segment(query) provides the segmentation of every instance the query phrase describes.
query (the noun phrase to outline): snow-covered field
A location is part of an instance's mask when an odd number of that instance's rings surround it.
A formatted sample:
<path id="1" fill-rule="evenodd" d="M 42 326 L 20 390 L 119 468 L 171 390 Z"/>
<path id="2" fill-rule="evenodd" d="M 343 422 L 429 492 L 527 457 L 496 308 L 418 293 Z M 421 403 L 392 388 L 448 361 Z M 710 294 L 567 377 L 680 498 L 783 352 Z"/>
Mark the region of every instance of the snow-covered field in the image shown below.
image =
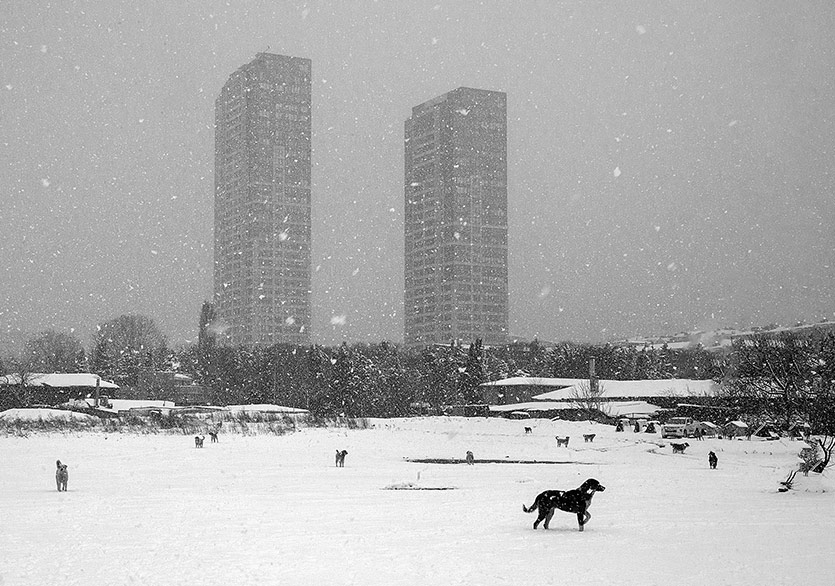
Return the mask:
<path id="1" fill-rule="evenodd" d="M 589 423 L 450 418 L 374 420 L 373 430 L 305 429 L 285 436 L 220 434 L 220 441 L 195 450 L 192 437 L 164 435 L 45 434 L 0 438 L 0 585 L 14 585 L 320 584 L 407 585 L 439 584 L 692 585 L 747 584 L 826 586 L 835 583 L 835 483 L 831 474 L 797 478 L 795 490 L 778 494 L 779 483 L 796 464 L 802 442 L 695 440 L 684 455 L 673 455 L 656 434 L 615 433 L 612 427 Z M 575 487 L 592 476 L 608 488 L 594 497 L 591 520 L 582 534 L 573 515 L 557 512 L 548 531 L 531 529 L 536 515 L 521 512 L 542 489 Z M 479 459 L 556 460 L 566 464 L 425 464 L 409 462 L 404 458 L 463 458 L 468 449 Z M 56 458 L 69 465 L 69 492 L 57 493 L 54 480 Z M 345 468 L 334 467 L 335 449 L 348 449 Z M 554 435 L 571 436 L 569 448 L 556 448 Z M 718 453 L 719 469 L 708 469 L 707 451 Z M 597 433 L 594 443 L 583 443 L 582 433 Z M 450 490 L 386 490 L 406 486 Z"/>

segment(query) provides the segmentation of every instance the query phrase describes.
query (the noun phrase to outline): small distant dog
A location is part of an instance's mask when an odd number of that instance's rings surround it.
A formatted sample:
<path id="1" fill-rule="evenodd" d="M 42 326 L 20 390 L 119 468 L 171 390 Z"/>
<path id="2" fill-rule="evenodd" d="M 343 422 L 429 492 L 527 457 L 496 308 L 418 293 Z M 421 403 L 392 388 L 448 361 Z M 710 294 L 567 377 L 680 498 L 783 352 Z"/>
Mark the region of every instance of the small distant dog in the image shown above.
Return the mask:
<path id="1" fill-rule="evenodd" d="M 596 434 L 583 434 L 584 442 L 593 442 L 594 439 Z"/>
<path id="2" fill-rule="evenodd" d="M 685 450 L 685 449 L 689 447 L 689 443 L 685 442 L 686 443 L 671 443 L 672 449 L 673 449 L 673 453 L 679 453 L 683 454 Z"/>
<path id="3" fill-rule="evenodd" d="M 336 450 L 335 459 L 335 463 L 336 467 L 344 467 L 345 457 L 348 454 L 347 450 Z"/>
<path id="4" fill-rule="evenodd" d="M 218 441 L 218 436 L 217 432 L 208 432 L 210 436 L 210 439 L 211 443 L 217 443 Z"/>
<path id="5" fill-rule="evenodd" d="M 709 465 L 711 469 L 716 469 L 718 463 L 718 459 L 716 455 L 713 451 L 710 451 L 708 457 Z"/>
<path id="6" fill-rule="evenodd" d="M 525 434 L 532 434 L 532 428 L 530 427 L 524 427 L 524 430 Z"/>
<path id="7" fill-rule="evenodd" d="M 474 456 L 472 452 L 467 450 L 466 455 L 466 462 L 469 466 L 474 464 Z"/>
<path id="8" fill-rule="evenodd" d="M 205 436 L 195 436 L 194 440 L 196 449 L 197 448 L 203 448 Z"/>
<path id="9" fill-rule="evenodd" d="M 62 464 L 60 460 L 57 460 L 56 463 L 57 467 L 56 474 L 56 479 L 57 489 L 59 492 L 63 491 L 67 491 L 68 475 L 68 467 L 66 464 Z"/>
<path id="10" fill-rule="evenodd" d="M 576 514 L 580 531 L 584 531 L 584 526 L 590 520 L 591 516 L 588 512 L 594 493 L 598 491 L 605 491 L 605 487 L 600 484 L 596 479 L 591 478 L 583 482 L 579 488 L 567 491 L 555 490 L 548 490 L 539 494 L 531 506 L 527 507 L 523 504 L 523 511 L 528 514 L 538 509 L 538 517 L 534 523 L 532 528 L 537 529 L 540 522 L 544 520 L 543 528 L 548 529 L 549 523 L 554 513 L 557 509 L 567 512 Z"/>
<path id="11" fill-rule="evenodd" d="M 560 438 L 559 436 L 555 436 L 557 444 L 557 448 L 563 446 L 568 447 L 570 437 L 568 435 L 564 438 Z"/>

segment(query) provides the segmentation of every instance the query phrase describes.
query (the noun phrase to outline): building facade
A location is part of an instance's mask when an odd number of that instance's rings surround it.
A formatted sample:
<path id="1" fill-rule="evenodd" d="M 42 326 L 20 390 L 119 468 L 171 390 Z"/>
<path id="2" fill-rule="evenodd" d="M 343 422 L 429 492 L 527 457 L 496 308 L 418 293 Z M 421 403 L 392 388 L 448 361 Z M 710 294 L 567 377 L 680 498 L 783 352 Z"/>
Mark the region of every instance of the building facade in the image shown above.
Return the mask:
<path id="1" fill-rule="evenodd" d="M 505 345 L 508 334 L 507 122 L 506 93 L 461 87 L 413 108 L 411 117 L 405 122 L 405 345 L 415 346 L 481 339 L 485 345 Z"/>
<path id="2" fill-rule="evenodd" d="M 309 344 L 310 340 L 311 306 L 311 63 L 308 59 L 259 52 L 253 61 L 241 67 L 230 76 L 216 101 L 215 168 L 215 204 L 214 293 L 219 342 L 236 345 L 269 345 L 275 343 Z"/>

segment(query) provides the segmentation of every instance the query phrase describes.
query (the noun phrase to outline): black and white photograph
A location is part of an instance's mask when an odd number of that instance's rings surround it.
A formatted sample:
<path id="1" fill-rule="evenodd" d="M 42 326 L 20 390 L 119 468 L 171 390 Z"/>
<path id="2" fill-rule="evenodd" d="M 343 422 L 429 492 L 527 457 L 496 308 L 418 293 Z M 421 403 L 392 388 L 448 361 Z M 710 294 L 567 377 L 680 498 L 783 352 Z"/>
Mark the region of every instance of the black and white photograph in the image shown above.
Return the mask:
<path id="1" fill-rule="evenodd" d="M 345 0 L 5 0 L 0 12 L 0 585 L 499 584 L 736 584 L 829 586 L 835 576 L 835 268 L 835 3 L 820 1 Z"/>

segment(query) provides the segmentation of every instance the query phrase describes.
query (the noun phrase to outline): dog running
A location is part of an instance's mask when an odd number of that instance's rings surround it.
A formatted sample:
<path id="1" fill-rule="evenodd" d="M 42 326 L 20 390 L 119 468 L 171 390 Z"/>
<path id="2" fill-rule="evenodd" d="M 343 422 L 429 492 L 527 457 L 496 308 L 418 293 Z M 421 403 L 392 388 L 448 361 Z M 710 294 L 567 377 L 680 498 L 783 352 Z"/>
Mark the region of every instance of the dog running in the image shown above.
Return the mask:
<path id="1" fill-rule="evenodd" d="M 336 450 L 335 461 L 335 465 L 338 467 L 344 467 L 345 457 L 348 453 L 347 450 Z"/>
<path id="2" fill-rule="evenodd" d="M 671 443 L 672 448 L 674 454 L 679 453 L 683 454 L 686 448 L 689 447 L 689 443 L 685 442 L 683 443 Z"/>
<path id="3" fill-rule="evenodd" d="M 59 492 L 63 491 L 67 491 L 68 475 L 68 467 L 66 464 L 62 464 L 60 460 L 57 460 L 56 463 L 57 467 L 56 474 L 56 479 L 57 489 Z"/>
<path id="4" fill-rule="evenodd" d="M 528 514 L 538 509 L 538 517 L 533 524 L 533 528 L 537 529 L 540 522 L 544 521 L 543 528 L 548 529 L 549 523 L 554 513 L 558 509 L 562 511 L 576 514 L 579 526 L 579 531 L 583 531 L 591 516 L 588 511 L 595 493 L 605 491 L 605 487 L 600 484 L 596 479 L 589 478 L 576 489 L 566 491 L 556 490 L 547 490 L 539 494 L 531 506 L 527 507 L 523 504 L 523 511 Z"/>
<path id="5" fill-rule="evenodd" d="M 525 426 L 527 427 L 524 427 L 524 433 L 527 434 L 532 434 L 532 429 L 533 428 Z"/>
<path id="6" fill-rule="evenodd" d="M 557 445 L 557 447 L 563 446 L 568 447 L 568 445 L 570 437 L 568 435 L 564 438 L 558 437 L 560 436 L 555 436 Z"/>
<path id="7" fill-rule="evenodd" d="M 205 436 L 195 436 L 194 440 L 195 444 L 195 448 L 203 448 L 203 447 Z"/>
<path id="8" fill-rule="evenodd" d="M 716 455 L 713 451 L 710 451 L 708 456 L 709 466 L 712 469 L 716 469 L 718 463 L 718 459 Z"/>
<path id="9" fill-rule="evenodd" d="M 594 438 L 595 438 L 596 434 L 584 434 L 583 437 L 584 438 L 584 442 L 593 442 Z"/>

